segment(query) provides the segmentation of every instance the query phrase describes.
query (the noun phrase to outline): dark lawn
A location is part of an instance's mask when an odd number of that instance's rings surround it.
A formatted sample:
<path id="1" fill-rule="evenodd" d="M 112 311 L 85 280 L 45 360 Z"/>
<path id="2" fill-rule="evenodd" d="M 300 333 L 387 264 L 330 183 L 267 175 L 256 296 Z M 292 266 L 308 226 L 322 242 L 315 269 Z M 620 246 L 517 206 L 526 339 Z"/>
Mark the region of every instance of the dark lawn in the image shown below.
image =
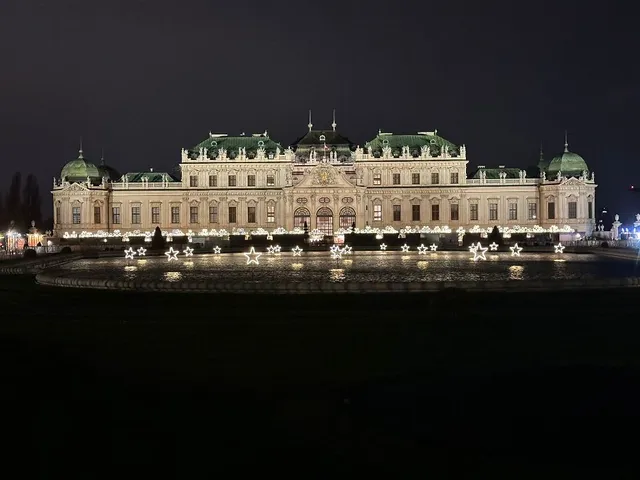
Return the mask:
<path id="1" fill-rule="evenodd" d="M 42 288 L 23 277 L 0 277 L 0 359 L 3 371 L 2 395 L 7 431 L 26 475 L 65 472 L 65 476 L 110 477 L 128 472 L 150 477 L 159 473 L 184 479 L 241 470 L 262 464 L 266 475 L 274 465 L 305 478 L 329 471 L 354 472 L 364 464 L 397 474 L 412 467 L 422 474 L 459 470 L 537 477 L 543 472 L 616 474 L 633 468 L 640 401 L 640 330 L 636 313 L 639 291 L 472 295 L 454 291 L 433 296 L 418 295 L 257 297 L 175 294 L 139 294 Z"/>

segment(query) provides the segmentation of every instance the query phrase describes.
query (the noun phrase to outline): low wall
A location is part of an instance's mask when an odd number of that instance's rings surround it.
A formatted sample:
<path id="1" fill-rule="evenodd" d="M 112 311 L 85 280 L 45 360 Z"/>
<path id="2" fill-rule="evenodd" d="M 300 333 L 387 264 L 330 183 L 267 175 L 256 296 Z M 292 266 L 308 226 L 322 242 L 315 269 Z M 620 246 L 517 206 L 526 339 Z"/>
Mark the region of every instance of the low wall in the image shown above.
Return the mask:
<path id="1" fill-rule="evenodd" d="M 46 271 L 38 274 L 36 280 L 38 284 L 49 286 L 77 288 L 128 291 L 182 292 L 234 293 L 243 294 L 293 294 L 342 293 L 346 294 L 361 293 L 405 293 L 434 292 L 452 289 L 479 292 L 502 291 L 548 291 L 636 287 L 640 286 L 640 277 L 579 279 L 565 280 L 496 281 L 444 282 L 329 282 L 313 283 L 291 282 L 226 282 L 222 281 L 210 282 L 171 282 L 136 280 L 125 280 L 112 278 L 98 279 L 77 278 L 67 272 Z"/>
<path id="2" fill-rule="evenodd" d="M 5 267 L 0 267 L 0 275 L 16 275 L 35 274 L 40 272 L 45 269 L 53 267 L 82 258 L 82 255 L 76 254 L 67 254 L 65 255 L 59 254 L 48 256 L 31 260 L 24 260 Z"/>

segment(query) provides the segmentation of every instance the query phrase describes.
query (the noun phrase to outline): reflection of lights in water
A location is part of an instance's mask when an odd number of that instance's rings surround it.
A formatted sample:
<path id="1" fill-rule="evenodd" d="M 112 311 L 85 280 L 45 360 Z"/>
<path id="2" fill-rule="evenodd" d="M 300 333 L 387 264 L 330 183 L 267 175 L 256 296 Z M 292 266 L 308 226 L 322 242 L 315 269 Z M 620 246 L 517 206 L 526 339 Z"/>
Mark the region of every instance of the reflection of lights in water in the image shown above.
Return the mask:
<path id="1" fill-rule="evenodd" d="M 509 267 L 509 280 L 522 280 L 523 278 L 524 267 L 519 265 L 513 265 Z"/>
<path id="2" fill-rule="evenodd" d="M 292 269 L 297 271 L 302 269 L 303 268 L 303 264 L 301 263 L 295 263 L 291 264 Z"/>
<path id="3" fill-rule="evenodd" d="M 330 274 L 330 280 L 335 281 L 340 281 L 345 279 L 344 269 L 331 269 L 329 270 Z"/>
<path id="4" fill-rule="evenodd" d="M 428 262 L 426 261 L 418 261 L 417 263 L 417 267 L 422 270 L 426 270 L 428 266 Z"/>
<path id="5" fill-rule="evenodd" d="M 183 264 L 186 268 L 191 270 L 192 269 L 194 268 L 194 262 L 192 261 L 185 261 Z"/>
<path id="6" fill-rule="evenodd" d="M 343 262 L 343 264 L 348 266 L 352 264 L 353 262 L 353 260 L 349 259 L 344 259 Z"/>
<path id="7" fill-rule="evenodd" d="M 138 267 L 129 265 L 130 266 L 125 266 L 124 269 L 127 272 L 133 272 L 137 270 L 137 268 Z"/>
<path id="8" fill-rule="evenodd" d="M 566 262 L 566 260 L 564 259 L 555 259 L 552 261 L 557 262 Z"/>
<path id="9" fill-rule="evenodd" d="M 164 278 L 166 281 L 173 282 L 181 280 L 182 276 L 182 272 L 165 272 L 164 274 Z"/>
<path id="10" fill-rule="evenodd" d="M 404 261 L 408 260 L 412 257 L 408 256 L 403 256 L 400 258 Z"/>
<path id="11" fill-rule="evenodd" d="M 499 255 L 495 254 L 493 254 L 489 256 L 488 260 L 491 261 L 499 261 Z"/>
<path id="12" fill-rule="evenodd" d="M 138 265 L 143 266 L 148 262 L 146 259 L 142 259 L 144 260 L 138 260 L 137 263 Z"/>

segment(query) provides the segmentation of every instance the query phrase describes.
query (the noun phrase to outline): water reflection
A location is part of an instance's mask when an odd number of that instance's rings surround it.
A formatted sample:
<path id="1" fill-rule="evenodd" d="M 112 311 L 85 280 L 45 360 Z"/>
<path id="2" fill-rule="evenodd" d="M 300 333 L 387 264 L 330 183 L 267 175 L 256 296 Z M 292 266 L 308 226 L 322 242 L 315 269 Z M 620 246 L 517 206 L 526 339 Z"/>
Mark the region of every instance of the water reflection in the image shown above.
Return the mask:
<path id="1" fill-rule="evenodd" d="M 428 266 L 428 262 L 426 261 L 418 261 L 417 263 L 417 267 L 422 270 L 426 270 Z"/>
<path id="2" fill-rule="evenodd" d="M 524 267 L 519 265 L 513 265 L 509 267 L 509 280 L 521 280 L 523 279 Z"/>
<path id="3" fill-rule="evenodd" d="M 344 281 L 346 277 L 344 271 L 344 269 L 331 269 L 329 270 L 330 276 L 330 280 L 335 282 L 339 282 Z"/>
<path id="4" fill-rule="evenodd" d="M 304 265 L 301 263 L 292 263 L 291 266 L 292 269 L 296 271 L 298 271 L 302 269 Z"/>
<path id="5" fill-rule="evenodd" d="M 133 272 L 137 270 L 137 266 L 129 265 L 128 265 L 124 267 L 124 270 L 127 272 Z"/>
<path id="6" fill-rule="evenodd" d="M 182 279 L 182 275 L 183 276 L 181 272 L 165 272 L 164 274 L 164 278 L 166 281 L 173 282 L 179 281 Z"/>

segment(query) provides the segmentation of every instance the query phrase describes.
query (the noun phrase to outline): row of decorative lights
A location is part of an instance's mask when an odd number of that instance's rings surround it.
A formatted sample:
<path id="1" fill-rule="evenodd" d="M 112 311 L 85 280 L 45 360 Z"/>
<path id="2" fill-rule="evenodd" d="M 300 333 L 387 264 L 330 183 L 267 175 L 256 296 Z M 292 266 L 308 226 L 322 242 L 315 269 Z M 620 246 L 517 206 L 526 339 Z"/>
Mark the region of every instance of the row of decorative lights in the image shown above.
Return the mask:
<path id="1" fill-rule="evenodd" d="M 483 247 L 479 241 L 478 243 L 469 245 L 469 252 L 474 255 L 473 261 L 486 260 L 486 251 L 497 251 L 499 246 L 497 243 L 493 242 L 487 247 Z M 334 244 L 330 249 L 332 259 L 341 259 L 343 255 L 352 255 L 352 246 L 346 245 L 344 247 Z M 243 253 L 247 258 L 247 265 L 254 263 L 258 265 L 258 260 L 262 253 L 255 251 L 255 247 L 251 246 L 249 252 Z M 136 254 L 140 257 L 146 255 L 146 249 L 142 247 L 136 250 L 130 247 L 124 251 L 125 255 L 125 259 L 133 259 Z M 425 255 L 430 251 L 435 253 L 438 247 L 435 243 L 428 247 L 422 244 L 417 247 L 418 255 Z M 177 260 L 178 256 L 181 252 L 170 247 L 169 251 L 165 252 L 168 261 Z M 517 243 L 513 246 L 509 247 L 512 256 L 519 256 L 523 249 Z M 267 253 L 270 255 L 281 253 L 281 247 L 278 245 L 267 247 Z M 564 253 L 565 246 L 560 243 L 554 246 L 555 254 L 560 254 Z M 296 245 L 292 250 L 293 256 L 301 256 L 303 249 Z M 182 253 L 187 257 L 193 256 L 194 249 L 187 246 Z M 402 253 L 408 253 L 411 247 L 405 243 L 401 248 Z M 221 253 L 221 249 L 218 245 L 213 248 L 213 253 L 217 255 Z M 379 250 L 386 251 L 387 245 L 382 243 Z"/>

